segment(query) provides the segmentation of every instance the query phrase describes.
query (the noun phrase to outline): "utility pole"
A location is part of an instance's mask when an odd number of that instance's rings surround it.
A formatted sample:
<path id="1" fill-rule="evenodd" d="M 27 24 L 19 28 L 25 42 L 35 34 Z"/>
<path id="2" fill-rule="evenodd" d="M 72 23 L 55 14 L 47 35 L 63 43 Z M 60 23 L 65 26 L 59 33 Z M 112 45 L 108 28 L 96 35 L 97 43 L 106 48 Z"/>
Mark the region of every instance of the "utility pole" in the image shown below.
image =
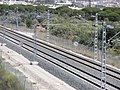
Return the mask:
<path id="1" fill-rule="evenodd" d="M 107 26 L 105 22 L 103 22 L 103 29 L 102 42 L 102 57 L 101 70 L 101 90 L 106 90 L 106 32 Z"/>
<path id="2" fill-rule="evenodd" d="M 48 9 L 48 13 L 47 17 L 48 15 L 47 20 L 47 42 L 49 42 L 49 37 L 50 39 L 49 35 L 50 37 L 49 32 L 49 26 L 50 22 L 49 24 L 50 14 Z"/>
<path id="3" fill-rule="evenodd" d="M 17 5 L 16 12 L 16 28 L 18 31 L 18 7 Z"/>
<path id="4" fill-rule="evenodd" d="M 16 30 L 18 30 L 18 5 L 16 8 Z M 21 40 L 19 42 L 19 48 L 20 46 L 19 50 L 19 54 L 21 54 L 22 44 L 23 44 Z"/>
<path id="5" fill-rule="evenodd" d="M 33 61 L 30 62 L 30 65 L 38 65 L 39 62 L 35 61 L 36 59 L 37 54 L 37 50 L 36 47 L 37 49 L 36 44 L 36 29 L 37 23 L 36 22 L 37 18 L 36 20 L 37 16 L 37 11 L 35 11 L 34 18 L 34 38 L 33 36 L 34 40 L 33 47 L 34 48 L 33 55 Z"/>
<path id="6" fill-rule="evenodd" d="M 62 24 L 50 24 L 50 11 L 48 9 L 47 20 L 47 40 L 46 40 L 49 44 L 50 38 L 50 32 L 49 27 L 52 26 L 58 26 Z"/>
<path id="7" fill-rule="evenodd" d="M 37 12 L 35 12 L 34 19 L 34 60 L 36 57 L 36 25 L 37 27 L 36 22 Z"/>
<path id="8" fill-rule="evenodd" d="M 95 16 L 96 19 L 95 30 L 94 43 L 94 60 L 97 61 L 98 59 L 98 13 L 96 13 L 96 18 Z"/>

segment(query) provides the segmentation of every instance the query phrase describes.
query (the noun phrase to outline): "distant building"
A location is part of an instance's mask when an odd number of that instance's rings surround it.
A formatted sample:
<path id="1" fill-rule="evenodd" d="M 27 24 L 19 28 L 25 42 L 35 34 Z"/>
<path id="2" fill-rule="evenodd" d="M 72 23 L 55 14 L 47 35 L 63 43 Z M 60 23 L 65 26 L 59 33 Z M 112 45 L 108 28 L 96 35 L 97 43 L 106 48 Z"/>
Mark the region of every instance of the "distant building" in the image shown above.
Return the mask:
<path id="1" fill-rule="evenodd" d="M 17 1 L 19 0 L 3 0 L 2 3 L 3 4 L 13 5 L 14 4 L 20 4 L 27 5 L 27 3 L 23 0 Z"/>
<path id="2" fill-rule="evenodd" d="M 67 5 L 71 6 L 72 5 L 79 8 L 89 7 L 87 6 L 96 7 L 94 6 L 102 7 L 106 6 L 111 7 L 120 7 L 120 0 L 1 0 L 0 4 L 6 4 L 10 5 L 15 4 L 21 4 L 28 5 L 26 4 L 40 5 L 51 6 L 51 7 L 55 5 L 55 7 L 53 7 L 53 8 L 66 5 L 69 6 Z"/>
<path id="3" fill-rule="evenodd" d="M 60 1 L 56 2 L 56 5 L 62 5 L 60 6 L 67 5 L 72 5 L 72 2 L 71 2 L 67 0 L 65 1 Z"/>

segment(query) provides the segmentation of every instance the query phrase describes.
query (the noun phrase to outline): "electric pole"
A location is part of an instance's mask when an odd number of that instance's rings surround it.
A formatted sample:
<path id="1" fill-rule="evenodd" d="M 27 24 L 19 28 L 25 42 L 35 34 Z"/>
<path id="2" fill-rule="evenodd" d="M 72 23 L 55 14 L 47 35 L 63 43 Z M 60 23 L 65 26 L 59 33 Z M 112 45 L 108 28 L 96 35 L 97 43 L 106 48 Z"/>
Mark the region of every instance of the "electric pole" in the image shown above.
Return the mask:
<path id="1" fill-rule="evenodd" d="M 37 39 L 36 36 L 36 31 L 37 21 L 36 23 L 37 17 L 37 11 L 35 11 L 34 18 L 34 34 L 33 39 L 34 37 L 33 46 L 33 59 L 32 57 L 33 61 L 30 62 L 30 65 L 38 65 L 39 62 L 35 61 L 36 60 L 37 52 L 36 39 Z"/>
<path id="2" fill-rule="evenodd" d="M 48 15 L 47 20 L 47 42 L 49 42 L 49 24 L 50 14 L 48 9 L 48 13 L 47 17 Z"/>
<path id="3" fill-rule="evenodd" d="M 101 70 L 101 90 L 106 90 L 106 32 L 107 26 L 105 22 L 103 22 L 103 29 L 102 42 L 102 57 Z"/>
<path id="4" fill-rule="evenodd" d="M 17 5 L 16 12 L 16 28 L 18 31 L 18 7 Z"/>
<path id="5" fill-rule="evenodd" d="M 37 27 L 36 22 L 37 12 L 35 12 L 34 19 L 34 60 L 36 57 L 36 25 Z"/>
<path id="6" fill-rule="evenodd" d="M 46 40 L 49 44 L 50 38 L 50 29 L 49 31 L 50 26 L 58 26 L 62 24 L 50 24 L 50 11 L 48 9 L 47 20 L 47 40 Z"/>
<path id="7" fill-rule="evenodd" d="M 98 13 L 96 13 L 96 18 L 95 16 L 96 19 L 95 30 L 94 43 L 94 60 L 97 61 L 98 59 Z"/>

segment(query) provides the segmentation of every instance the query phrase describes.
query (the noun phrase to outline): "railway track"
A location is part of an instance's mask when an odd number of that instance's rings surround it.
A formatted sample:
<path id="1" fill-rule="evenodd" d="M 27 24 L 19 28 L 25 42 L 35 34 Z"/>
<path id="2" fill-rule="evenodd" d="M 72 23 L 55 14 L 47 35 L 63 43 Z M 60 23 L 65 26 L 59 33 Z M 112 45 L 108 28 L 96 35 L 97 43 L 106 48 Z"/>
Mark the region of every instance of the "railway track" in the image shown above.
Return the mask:
<path id="1" fill-rule="evenodd" d="M 54 65 L 55 65 L 65 71 L 69 73 L 74 77 L 81 80 L 81 79 L 85 81 L 87 83 L 95 87 L 95 90 L 99 90 L 100 89 L 101 71 L 101 64 L 85 58 L 86 57 L 82 57 L 66 50 L 55 46 L 51 44 L 49 44 L 43 41 L 37 40 L 36 41 L 36 47 L 33 46 L 34 40 L 34 39 L 24 35 L 16 32 L 5 27 L 1 26 L 0 32 L 0 36 L 2 37 L 4 33 L 6 39 L 12 42 L 17 45 L 19 45 L 20 42 L 22 42 L 22 48 L 23 48 L 28 51 L 34 53 L 33 49 L 37 51 L 36 57 L 37 56 L 43 59 L 48 61 Z M 106 67 L 107 69 L 106 75 L 107 79 L 107 90 L 120 90 L 120 71 L 109 66 Z"/>

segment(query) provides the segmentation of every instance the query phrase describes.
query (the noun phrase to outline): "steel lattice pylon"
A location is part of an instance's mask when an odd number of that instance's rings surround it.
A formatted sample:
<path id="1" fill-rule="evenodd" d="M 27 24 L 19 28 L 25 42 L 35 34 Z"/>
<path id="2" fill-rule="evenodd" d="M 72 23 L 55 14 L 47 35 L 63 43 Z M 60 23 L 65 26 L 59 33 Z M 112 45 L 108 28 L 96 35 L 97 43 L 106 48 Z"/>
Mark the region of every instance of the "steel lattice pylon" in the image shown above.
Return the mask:
<path id="1" fill-rule="evenodd" d="M 18 5 L 16 8 L 16 28 L 18 31 Z"/>
<path id="2" fill-rule="evenodd" d="M 98 59 L 98 13 L 96 13 L 96 18 L 95 31 L 94 44 L 94 60 L 97 61 Z"/>
<path id="3" fill-rule="evenodd" d="M 48 9 L 48 13 L 47 22 L 47 42 L 49 42 L 49 24 L 50 14 Z"/>
<path id="4" fill-rule="evenodd" d="M 50 21 L 50 15 L 51 15 L 49 10 L 48 9 L 47 18 L 47 33 L 46 37 L 47 35 L 47 40 L 46 40 L 49 44 L 50 38 L 50 26 L 58 26 L 63 24 L 51 24 Z"/>
<path id="5" fill-rule="evenodd" d="M 106 32 L 107 26 L 105 22 L 103 22 L 103 29 L 102 42 L 102 57 L 101 70 L 101 90 L 106 90 Z"/>
<path id="6" fill-rule="evenodd" d="M 37 52 L 36 47 L 36 26 L 37 26 L 36 22 L 37 12 L 35 12 L 34 19 L 34 57 L 33 61 L 36 57 Z"/>

